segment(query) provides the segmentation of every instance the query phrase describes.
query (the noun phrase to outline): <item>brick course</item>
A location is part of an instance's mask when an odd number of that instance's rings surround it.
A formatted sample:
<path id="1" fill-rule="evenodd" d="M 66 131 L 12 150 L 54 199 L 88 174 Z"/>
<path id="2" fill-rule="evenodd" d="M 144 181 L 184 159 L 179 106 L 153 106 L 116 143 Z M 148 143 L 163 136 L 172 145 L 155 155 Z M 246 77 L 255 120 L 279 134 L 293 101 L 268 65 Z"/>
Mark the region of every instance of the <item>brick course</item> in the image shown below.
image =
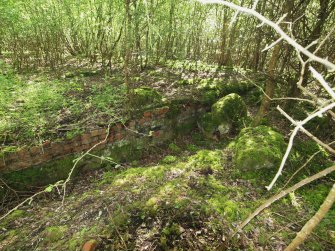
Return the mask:
<path id="1" fill-rule="evenodd" d="M 29 148 L 25 148 L 17 152 L 9 153 L 5 153 L 2 159 L 0 159 L 0 172 L 10 172 L 42 164 L 54 159 L 58 159 L 66 155 L 80 153 L 89 149 L 105 139 L 107 135 L 106 128 L 98 128 L 75 137 L 71 140 L 65 140 L 62 142 L 51 142 L 47 140 L 42 144 L 38 146 L 33 146 Z M 167 119 L 166 116 L 170 110 L 169 107 L 161 107 L 149 111 L 145 111 L 139 119 L 136 119 L 126 122 L 127 128 L 122 123 L 118 123 L 111 127 L 107 140 L 95 148 L 94 150 L 103 150 L 107 145 L 111 145 L 122 140 L 141 137 L 144 135 L 136 134 L 126 128 L 146 134 L 152 131 L 152 137 L 160 139 L 162 134 L 163 135 L 174 127 L 172 120 Z M 183 121 L 196 113 L 198 109 L 196 106 L 186 105 L 188 106 L 183 107 L 179 117 L 179 121 Z"/>

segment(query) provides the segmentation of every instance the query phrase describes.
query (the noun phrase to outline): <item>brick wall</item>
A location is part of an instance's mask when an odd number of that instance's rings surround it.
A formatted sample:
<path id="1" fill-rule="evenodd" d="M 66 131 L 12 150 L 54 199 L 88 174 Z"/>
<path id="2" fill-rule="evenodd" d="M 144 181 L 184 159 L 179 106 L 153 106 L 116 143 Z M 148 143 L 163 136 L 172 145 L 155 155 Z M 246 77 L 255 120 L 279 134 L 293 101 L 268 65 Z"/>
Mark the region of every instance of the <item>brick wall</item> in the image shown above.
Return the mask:
<path id="1" fill-rule="evenodd" d="M 179 105 L 178 112 L 173 111 L 168 107 L 162 107 L 146 111 L 139 117 L 128 122 L 124 125 L 120 123 L 114 124 L 110 129 L 107 140 L 93 150 L 102 150 L 106 148 L 113 150 L 113 146 L 122 141 L 130 141 L 136 138 L 145 137 L 149 139 L 149 144 L 159 144 L 169 139 L 175 135 L 174 129 L 178 128 L 182 129 L 185 124 L 195 125 L 194 120 L 198 116 L 196 114 L 205 110 L 198 105 L 193 104 Z M 46 142 L 39 146 L 34 146 L 29 148 L 25 148 L 19 151 L 5 154 L 0 161 L 0 173 L 8 173 L 36 166 L 41 166 L 46 163 L 54 160 L 58 160 L 68 156 L 84 152 L 105 139 L 107 135 L 107 128 L 97 128 L 97 129 L 87 132 L 70 140 L 65 140 L 62 142 Z M 139 133 L 135 133 L 132 131 L 138 131 Z"/>

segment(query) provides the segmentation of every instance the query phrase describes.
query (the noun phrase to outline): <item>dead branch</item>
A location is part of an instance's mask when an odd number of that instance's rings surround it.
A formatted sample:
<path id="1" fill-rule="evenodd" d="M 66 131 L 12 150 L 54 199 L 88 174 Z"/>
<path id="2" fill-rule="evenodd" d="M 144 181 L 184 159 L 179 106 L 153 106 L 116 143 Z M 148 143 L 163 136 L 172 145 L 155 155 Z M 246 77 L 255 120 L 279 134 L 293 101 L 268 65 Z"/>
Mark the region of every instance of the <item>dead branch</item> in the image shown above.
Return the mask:
<path id="1" fill-rule="evenodd" d="M 278 24 L 268 19 L 253 9 L 246 8 L 227 1 L 221 0 L 197 0 L 200 2 L 204 4 L 220 4 L 245 14 L 254 16 L 255 17 L 261 21 L 262 23 L 266 24 L 271 27 L 288 43 L 299 51 L 299 52 L 304 54 L 313 61 L 318 62 L 323 65 L 327 67 L 330 71 L 335 71 L 335 65 L 327 60 L 328 59 L 321 58 L 312 53 L 305 48 L 288 35 L 282 30 Z"/>
<path id="2" fill-rule="evenodd" d="M 329 167 L 318 173 L 305 179 L 304 179 L 291 187 L 284 190 L 268 199 L 251 214 L 248 217 L 248 218 L 239 225 L 233 235 L 233 236 L 238 232 L 242 230 L 249 222 L 261 212 L 275 202 L 290 193 L 300 188 L 305 185 L 310 183 L 327 175 L 334 171 L 335 171 L 335 165 L 330 167 Z"/>
<path id="3" fill-rule="evenodd" d="M 291 251 L 296 250 L 297 247 L 300 246 L 311 233 L 313 230 L 325 216 L 334 203 L 335 199 L 335 182 L 334 184 L 328 195 L 319 209 L 316 213 L 304 226 L 297 234 L 295 238 L 289 245 L 285 250 L 286 251 Z"/>

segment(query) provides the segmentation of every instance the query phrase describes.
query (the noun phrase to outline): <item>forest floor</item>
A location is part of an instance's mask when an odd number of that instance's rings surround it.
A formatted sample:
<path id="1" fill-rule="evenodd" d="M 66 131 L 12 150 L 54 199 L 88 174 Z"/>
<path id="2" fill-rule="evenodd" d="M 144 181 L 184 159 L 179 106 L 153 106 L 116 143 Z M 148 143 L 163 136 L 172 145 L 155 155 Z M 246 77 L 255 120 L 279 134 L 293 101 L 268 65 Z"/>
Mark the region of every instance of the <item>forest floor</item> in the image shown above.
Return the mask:
<path id="1" fill-rule="evenodd" d="M 112 166 L 82 174 L 71 181 L 63 208 L 62 197 L 55 191 L 48 193 L 17 210 L 0 223 L 0 250 L 80 250 L 85 242 L 91 240 L 97 241 L 99 250 L 214 250 L 220 248 L 224 250 L 282 250 L 320 206 L 328 192 L 335 176 L 328 177 L 301 189 L 271 206 L 250 223 L 243 231 L 230 238 L 237 226 L 266 199 L 283 188 L 285 182 L 316 150 L 303 138 L 299 138 L 294 152 L 296 159 L 289 162 L 280 181 L 272 192 L 267 192 L 264 187 L 270 182 L 276 170 L 254 170 L 246 172 L 234 168 L 230 144 L 236 139 L 236 135 L 231 135 L 221 141 L 208 140 L 196 129 L 189 135 L 185 135 L 157 148 L 145 159 L 124 164 L 118 169 Z M 46 140 L 53 140 L 71 138 L 87 130 L 105 125 L 113 118 L 125 119 L 125 90 L 122 73 L 104 74 L 93 69 L 67 67 L 65 71 L 19 75 L 14 75 L 8 70 L 0 77 L 8 84 L 0 86 L 0 132 L 3 151 L 41 143 Z M 217 83 L 241 83 L 249 85 L 244 76 L 251 78 L 258 84 L 264 82 L 264 76 L 236 69 L 218 69 L 204 64 L 195 71 L 195 63 L 173 62 L 167 65 L 154 67 L 131 77 L 135 87 L 149 86 L 157 90 L 166 99 L 177 99 L 186 96 L 197 96 L 203 86 L 214 88 Z M 335 250 L 334 207 L 303 246 L 301 250 Z M 290 131 L 288 122 L 270 114 L 267 124 L 286 134 Z M 243 96 L 248 106 L 249 113 L 253 114 L 260 99 L 257 88 Z M 325 155 L 319 155 L 299 175 L 303 177 L 316 172 L 325 161 Z M 289 185 L 294 184 L 296 177 Z"/>
<path id="2" fill-rule="evenodd" d="M 56 191 L 17 210 L 0 224 L 0 250 L 79 250 L 86 241 L 95 240 L 99 243 L 98 250 L 215 250 L 221 248 L 225 250 L 282 250 L 294 238 L 295 234 L 320 206 L 332 182 L 330 178 L 324 178 L 320 183 L 307 186 L 286 198 L 276 203 L 251 222 L 243 232 L 229 238 L 239 223 L 243 220 L 270 195 L 280 190 L 279 188 L 270 194 L 263 188 L 271 179 L 274 172 L 264 171 L 242 172 L 232 167 L 230 151 L 226 141 L 221 143 L 205 140 L 196 130 L 192 135 L 183 137 L 170 144 L 168 148 L 157 148 L 154 155 L 144 160 L 125 165 L 117 170 L 112 167 L 87 173 L 73 179 L 63 208 L 61 198 Z M 335 210 L 333 209 L 303 246 L 301 250 L 334 250 L 335 230 L 334 222 Z M 286 170 L 283 180 L 287 180 L 294 170 Z M 281 182 L 278 187 L 283 187 Z"/>
<path id="3" fill-rule="evenodd" d="M 64 139 L 70 139 L 88 130 L 103 127 L 111 121 L 127 119 L 127 112 L 126 87 L 124 83 L 122 69 L 117 68 L 103 72 L 96 67 L 85 65 L 70 65 L 56 71 L 47 71 L 43 70 L 16 75 L 6 65 L 0 65 L 0 81 L 4 84 L 0 84 L 0 152 L 15 151 L 24 146 L 39 145 L 45 141 L 52 141 Z M 247 86 L 253 85 L 245 78 L 252 75 L 252 79 L 264 81 L 264 76 L 239 69 L 228 68 L 220 69 L 212 65 L 203 64 L 195 65 L 196 63 L 173 61 L 165 65 L 150 67 L 138 73 L 132 73 L 131 81 L 133 88 L 142 87 L 154 88 L 161 95 L 163 100 L 180 99 L 190 97 L 195 97 L 205 88 L 211 88 L 215 89 L 218 84 L 233 84 L 242 82 Z"/>

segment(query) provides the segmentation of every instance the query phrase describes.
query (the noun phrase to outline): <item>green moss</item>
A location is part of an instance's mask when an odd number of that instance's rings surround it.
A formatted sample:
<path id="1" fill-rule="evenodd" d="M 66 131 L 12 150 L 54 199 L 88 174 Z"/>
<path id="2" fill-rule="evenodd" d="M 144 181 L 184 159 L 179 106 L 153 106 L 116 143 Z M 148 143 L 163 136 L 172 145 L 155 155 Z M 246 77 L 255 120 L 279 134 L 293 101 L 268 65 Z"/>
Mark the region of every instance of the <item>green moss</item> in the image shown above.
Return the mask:
<path id="1" fill-rule="evenodd" d="M 306 200 L 307 203 L 312 206 L 314 210 L 318 210 L 321 205 L 328 194 L 331 188 L 331 184 L 317 184 L 311 188 L 307 188 L 301 191 L 299 194 L 303 196 L 304 200 Z M 334 212 L 335 214 L 335 209 Z"/>
<path id="2" fill-rule="evenodd" d="M 255 88 L 255 86 L 249 82 L 247 81 L 238 81 L 240 82 L 235 82 L 223 83 L 221 87 L 221 92 L 225 95 L 233 93 L 236 93 L 240 95 L 243 95 L 247 93 L 249 94 L 249 91 Z"/>
<path id="3" fill-rule="evenodd" d="M 136 160 L 140 159 L 142 155 L 144 148 L 145 148 L 144 143 L 139 140 L 126 140 L 124 139 L 113 144 L 109 149 L 109 151 L 108 156 L 114 160 L 116 162 L 122 162 Z"/>
<path id="4" fill-rule="evenodd" d="M 247 113 L 247 108 L 243 100 L 238 94 L 234 93 L 232 93 L 222 98 L 218 101 L 212 106 L 212 115 L 213 119 L 219 123 L 224 122 L 237 123 L 241 118 L 246 117 Z"/>
<path id="5" fill-rule="evenodd" d="M 170 151 L 172 151 L 174 153 L 180 153 L 181 152 L 181 148 L 174 143 L 170 143 L 168 147 Z"/>
<path id="6" fill-rule="evenodd" d="M 156 90 L 149 87 L 140 87 L 142 88 L 138 88 L 134 89 L 133 101 L 132 99 L 132 101 L 135 106 L 146 106 L 158 103 L 160 103 L 162 99 L 162 95 L 157 91 Z"/>
<path id="7" fill-rule="evenodd" d="M 0 154 L 0 158 L 4 157 L 6 154 L 7 153 L 12 153 L 17 151 L 20 149 L 16 146 L 6 146 L 2 148 L 1 149 Z"/>
<path id="8" fill-rule="evenodd" d="M 10 214 L 3 220 L 0 223 L 0 227 L 5 228 L 12 222 L 16 220 L 25 216 L 26 216 L 27 213 L 25 211 L 21 210 L 16 210 L 14 211 Z"/>
<path id="9" fill-rule="evenodd" d="M 186 86 L 196 84 L 194 83 L 198 81 L 198 79 L 194 79 L 192 78 L 190 79 L 181 79 L 177 81 L 177 84 L 184 86 Z"/>
<path id="10" fill-rule="evenodd" d="M 194 153 L 198 151 L 199 149 L 199 147 L 193 144 L 188 144 L 187 146 L 187 150 L 192 153 Z"/>
<path id="11" fill-rule="evenodd" d="M 190 116 L 190 117 L 183 119 L 185 118 L 178 118 L 175 122 L 175 123 L 172 128 L 174 133 L 178 135 L 184 135 L 191 132 L 196 126 L 196 117 L 194 116 Z"/>
<path id="12" fill-rule="evenodd" d="M 67 248 L 71 251 L 75 251 L 82 246 L 85 240 L 85 238 L 89 231 L 85 226 L 81 231 L 74 233 L 72 237 L 66 243 Z"/>
<path id="13" fill-rule="evenodd" d="M 177 161 L 177 158 L 174 156 L 169 155 L 167 156 L 162 159 L 162 163 L 169 164 L 173 163 Z"/>
<path id="14" fill-rule="evenodd" d="M 24 191 L 31 188 L 31 186 L 44 186 L 50 184 L 67 177 L 69 172 L 73 165 L 74 156 L 70 156 L 63 159 L 49 162 L 41 166 L 37 166 L 13 172 L 3 174 L 3 177 L 10 186 L 15 189 Z M 77 169 L 74 174 L 75 176 L 79 170 Z"/>
<path id="15" fill-rule="evenodd" d="M 213 120 L 213 118 L 212 113 L 206 113 L 202 115 L 197 122 L 199 128 L 202 132 L 206 138 L 212 138 L 214 133 L 215 132 L 216 132 L 219 125 L 219 123 L 215 120 Z"/>
<path id="16" fill-rule="evenodd" d="M 216 80 L 210 78 L 208 79 L 202 79 L 198 85 L 197 88 L 199 97 L 201 102 L 208 104 L 212 104 L 220 97 L 222 93 L 221 91 L 221 87 L 220 83 Z"/>
<path id="17" fill-rule="evenodd" d="M 298 168 L 305 162 L 314 154 L 318 152 L 319 152 L 308 164 L 307 168 L 304 169 L 307 169 L 311 168 L 314 170 L 318 170 L 323 169 L 327 161 L 329 161 L 329 154 L 320 146 L 314 141 L 312 140 L 306 140 L 304 141 L 297 139 L 294 145 L 289 158 L 290 163 L 293 168 Z"/>
<path id="18" fill-rule="evenodd" d="M 189 165 L 192 169 L 199 170 L 204 170 L 208 168 L 210 168 L 213 170 L 222 170 L 224 162 L 223 161 L 223 156 L 222 151 L 218 150 L 210 151 L 212 150 L 200 150 L 194 155 L 189 158 L 189 163 L 192 163 Z"/>
<path id="19" fill-rule="evenodd" d="M 254 170 L 264 168 L 274 168 L 278 166 L 283 156 L 285 148 L 285 144 L 284 137 L 280 133 L 276 132 L 269 127 L 264 126 L 260 126 L 255 128 L 247 128 L 243 129 L 239 135 L 234 147 L 234 151 L 233 162 L 238 169 L 243 170 Z"/>
<path id="20" fill-rule="evenodd" d="M 169 110 L 166 114 L 166 118 L 169 119 L 175 119 L 182 112 L 184 105 L 189 103 L 190 102 L 190 98 L 188 97 L 180 97 L 169 100 L 168 104 Z"/>
<path id="21" fill-rule="evenodd" d="M 171 242 L 172 244 L 174 240 L 178 238 L 181 233 L 181 227 L 176 223 L 172 223 L 172 224 L 167 226 L 162 229 L 160 240 L 161 247 L 164 249 L 168 249 L 172 247 Z"/>
<path id="22" fill-rule="evenodd" d="M 57 241 L 63 238 L 64 238 L 65 235 L 68 229 L 67 226 L 49 226 L 51 227 L 47 227 L 44 231 L 45 239 L 45 241 L 52 243 Z"/>

